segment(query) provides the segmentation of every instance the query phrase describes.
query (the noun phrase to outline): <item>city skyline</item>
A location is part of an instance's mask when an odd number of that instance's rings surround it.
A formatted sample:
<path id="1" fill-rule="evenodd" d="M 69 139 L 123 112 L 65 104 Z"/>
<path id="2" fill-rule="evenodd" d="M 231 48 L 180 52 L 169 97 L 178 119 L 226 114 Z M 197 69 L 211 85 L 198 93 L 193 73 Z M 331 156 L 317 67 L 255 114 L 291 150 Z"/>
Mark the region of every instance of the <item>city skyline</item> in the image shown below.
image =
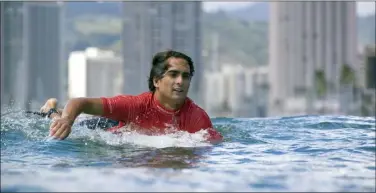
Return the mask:
<path id="1" fill-rule="evenodd" d="M 220 9 L 225 10 L 235 10 L 245 6 L 255 4 L 261 2 L 203 2 L 203 10 L 206 11 L 210 12 L 220 10 Z M 358 16 L 364 16 L 372 14 L 375 14 L 375 3 L 373 2 L 356 2 L 356 12 Z"/>
<path id="2" fill-rule="evenodd" d="M 122 53 L 116 58 L 103 60 L 98 58 L 94 59 L 88 58 L 82 66 L 91 66 L 84 72 L 91 74 L 93 78 L 82 79 L 81 83 L 90 79 L 94 82 L 111 77 L 111 81 L 103 81 L 78 88 L 81 92 L 86 89 L 89 96 L 118 93 L 137 94 L 147 90 L 147 78 L 149 71 L 150 58 L 157 52 L 166 47 L 187 53 L 195 61 L 196 72 L 189 97 L 202 104 L 209 101 L 208 108 L 215 112 L 228 106 L 233 109 L 233 115 L 240 116 L 245 112 L 245 116 L 260 116 L 266 114 L 266 97 L 272 94 L 278 103 L 280 96 L 284 102 L 289 101 L 295 107 L 300 105 L 299 101 L 295 103 L 295 98 L 303 96 L 312 85 L 314 70 L 323 69 L 333 76 L 326 77 L 331 83 L 336 82 L 343 64 L 357 64 L 354 54 L 358 51 L 355 45 L 356 38 L 355 33 L 356 5 L 354 1 L 351 8 L 344 6 L 334 6 L 338 3 L 289 3 L 285 5 L 285 15 L 273 20 L 274 15 L 280 11 L 271 8 L 270 23 L 271 29 L 277 22 L 280 27 L 263 34 L 280 33 L 277 38 L 268 37 L 280 49 L 262 57 L 277 61 L 268 68 L 249 68 L 248 61 L 238 62 L 231 58 L 227 61 L 220 59 L 216 55 L 230 52 L 221 50 L 217 42 L 224 41 L 216 33 L 212 36 L 201 35 L 201 26 L 208 26 L 208 22 L 202 25 L 202 2 L 185 2 L 167 3 L 151 2 L 144 4 L 137 2 L 126 2 L 125 11 L 119 21 L 123 29 L 119 34 L 122 40 Z M 49 96 L 56 97 L 64 101 L 69 84 L 67 79 L 69 75 L 67 61 L 61 61 L 64 50 L 60 49 L 62 45 L 62 25 L 64 17 L 59 6 L 41 6 L 37 3 L 24 3 L 30 6 L 10 2 L 10 7 L 5 3 L 1 3 L 3 12 L 2 45 L 2 103 L 7 103 L 14 99 L 27 109 L 37 107 Z M 205 41 L 213 41 L 212 45 L 205 43 L 212 49 L 206 53 L 205 64 L 209 61 L 210 65 L 204 68 L 200 52 L 205 49 L 200 42 Z M 119 66 L 121 60 L 125 61 L 116 71 L 107 71 L 100 65 L 114 62 Z M 78 86 L 77 74 L 79 70 L 75 69 L 70 82 Z M 255 81 L 271 76 L 275 82 L 267 85 L 266 81 Z M 224 95 L 218 94 L 215 102 L 211 98 L 213 93 L 222 90 Z M 116 78 L 116 83 L 111 82 L 117 73 L 121 71 L 125 77 Z M 285 41 L 286 50 L 275 43 Z M 110 49 L 99 45 L 92 45 L 105 50 Z M 282 71 L 284 75 L 272 76 Z M 237 85 L 245 85 L 246 89 L 242 89 Z M 236 2 L 237 5 L 244 4 L 248 2 Z M 281 69 L 273 69 L 278 64 Z M 254 112 L 250 112 L 253 107 L 257 108 Z M 339 89 L 337 85 L 331 92 Z M 218 73 L 210 74 L 216 69 Z M 217 23 L 222 26 L 223 20 Z M 89 69 L 96 69 L 95 73 Z M 110 87 L 118 84 L 122 86 Z M 269 95 L 269 86 L 272 91 Z M 219 78 L 222 82 L 217 84 Z M 221 32 L 216 28 L 215 32 Z M 234 37 L 236 33 L 229 35 Z"/>

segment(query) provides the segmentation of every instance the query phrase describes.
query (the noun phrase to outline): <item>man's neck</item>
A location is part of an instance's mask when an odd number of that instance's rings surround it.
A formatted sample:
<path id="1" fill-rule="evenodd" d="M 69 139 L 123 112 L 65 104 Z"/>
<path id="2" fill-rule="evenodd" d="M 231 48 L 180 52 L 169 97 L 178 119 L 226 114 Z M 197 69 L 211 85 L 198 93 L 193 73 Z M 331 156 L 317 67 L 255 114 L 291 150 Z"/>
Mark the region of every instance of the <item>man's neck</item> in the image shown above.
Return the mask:
<path id="1" fill-rule="evenodd" d="M 183 105 L 185 100 L 179 101 L 172 101 L 168 99 L 167 99 L 158 93 L 154 93 L 154 96 L 155 98 L 165 109 L 173 111 L 179 110 Z"/>

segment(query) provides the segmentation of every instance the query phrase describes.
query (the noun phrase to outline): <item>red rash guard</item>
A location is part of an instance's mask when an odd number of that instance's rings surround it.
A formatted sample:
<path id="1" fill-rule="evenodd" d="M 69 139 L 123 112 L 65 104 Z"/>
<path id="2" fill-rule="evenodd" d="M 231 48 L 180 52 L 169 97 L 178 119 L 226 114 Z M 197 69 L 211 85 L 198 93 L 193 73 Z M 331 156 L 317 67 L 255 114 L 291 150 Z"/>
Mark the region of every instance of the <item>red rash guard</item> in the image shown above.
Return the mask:
<path id="1" fill-rule="evenodd" d="M 152 92 L 146 92 L 136 96 L 130 95 L 120 95 L 108 98 L 104 97 L 101 98 L 103 103 L 104 114 L 101 116 L 111 119 L 119 121 L 119 125 L 115 127 L 108 129 L 108 131 L 115 132 L 125 125 L 130 124 L 138 126 L 137 131 L 149 135 L 167 133 L 169 128 L 173 127 L 179 130 L 186 131 L 190 133 L 194 133 L 203 129 L 207 129 L 209 135 L 208 140 L 212 142 L 216 142 L 223 139 L 222 135 L 214 129 L 210 119 L 206 112 L 194 103 L 191 99 L 187 98 L 183 106 L 178 111 L 172 111 L 165 108 L 155 99 Z"/>

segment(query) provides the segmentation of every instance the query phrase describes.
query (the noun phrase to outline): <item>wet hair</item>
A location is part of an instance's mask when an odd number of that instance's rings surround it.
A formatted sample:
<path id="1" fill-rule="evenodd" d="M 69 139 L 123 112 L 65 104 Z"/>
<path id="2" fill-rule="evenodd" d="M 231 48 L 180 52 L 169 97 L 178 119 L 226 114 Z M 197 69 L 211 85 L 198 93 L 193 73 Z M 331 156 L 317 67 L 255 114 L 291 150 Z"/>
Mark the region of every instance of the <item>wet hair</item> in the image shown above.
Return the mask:
<path id="1" fill-rule="evenodd" d="M 192 77 L 194 73 L 194 66 L 193 62 L 191 58 L 185 54 L 177 51 L 171 50 L 166 50 L 168 51 L 159 52 L 155 54 L 152 60 L 152 68 L 151 68 L 149 77 L 148 82 L 149 90 L 153 92 L 156 90 L 153 80 L 156 79 L 161 79 L 170 66 L 169 67 L 168 59 L 173 57 L 174 58 L 178 58 L 186 60 L 189 66 L 190 70 L 190 76 Z"/>

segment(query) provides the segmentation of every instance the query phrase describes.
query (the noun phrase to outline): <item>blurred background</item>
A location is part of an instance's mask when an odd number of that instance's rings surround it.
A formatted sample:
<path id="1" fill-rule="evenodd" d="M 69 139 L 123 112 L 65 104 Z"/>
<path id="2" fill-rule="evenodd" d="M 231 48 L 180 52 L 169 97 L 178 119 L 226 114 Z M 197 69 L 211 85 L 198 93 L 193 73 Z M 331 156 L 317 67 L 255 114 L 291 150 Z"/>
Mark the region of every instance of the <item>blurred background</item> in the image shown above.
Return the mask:
<path id="1" fill-rule="evenodd" d="M 376 70 L 375 47 L 375 2 L 328 1 L 304 2 L 155 2 L 42 2 L 0 1 L 1 35 L 1 100 L 2 112 L 8 109 L 38 110 L 49 97 L 57 97 L 62 107 L 71 97 L 88 97 L 111 96 L 122 94 L 139 94 L 148 90 L 147 82 L 153 54 L 168 49 L 174 49 L 188 54 L 195 62 L 196 73 L 192 81 L 189 95 L 212 116 L 241 117 L 261 117 L 315 114 L 334 114 L 368 116 L 375 116 L 375 78 Z"/>

